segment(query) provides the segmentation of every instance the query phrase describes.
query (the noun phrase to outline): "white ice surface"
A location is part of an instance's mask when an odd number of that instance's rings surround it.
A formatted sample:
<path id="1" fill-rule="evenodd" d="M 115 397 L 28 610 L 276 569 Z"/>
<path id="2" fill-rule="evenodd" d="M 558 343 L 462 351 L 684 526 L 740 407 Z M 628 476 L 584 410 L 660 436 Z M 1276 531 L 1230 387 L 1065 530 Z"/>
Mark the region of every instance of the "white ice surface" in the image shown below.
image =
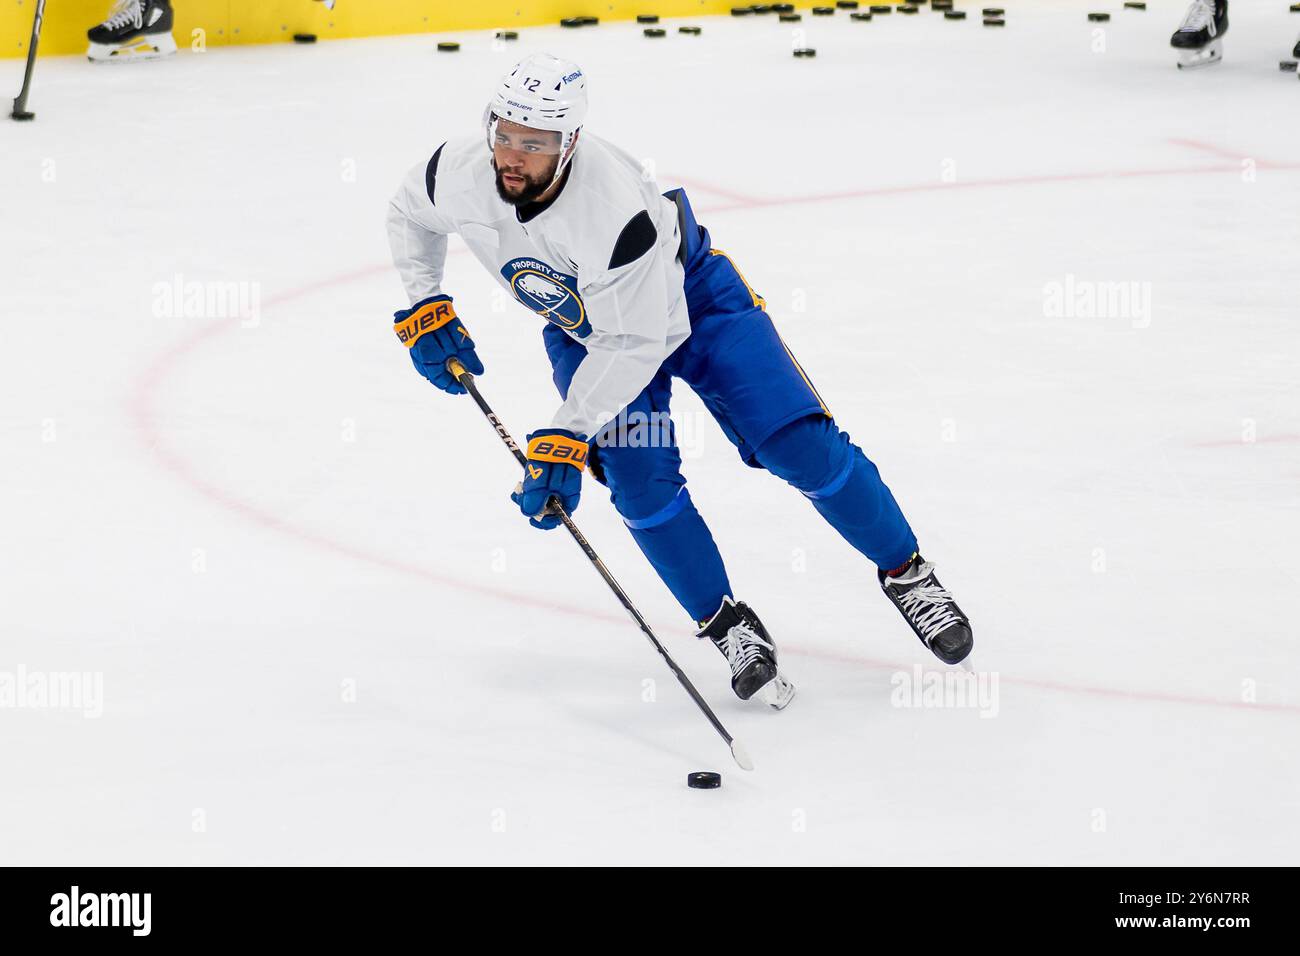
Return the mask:
<path id="1" fill-rule="evenodd" d="M 65 58 L 40 62 L 29 125 L 0 122 L 0 670 L 103 672 L 104 713 L 0 708 L 0 863 L 1296 863 L 1298 859 L 1300 364 L 1300 82 L 1276 70 L 1300 23 L 1281 3 L 1235 3 L 1222 65 L 1180 74 L 1167 43 L 1184 3 L 1010 2 L 1005 31 L 936 16 L 803 20 L 816 60 L 792 59 L 790 27 L 768 20 L 705 19 L 703 36 L 644 40 L 635 24 L 530 29 L 499 50 L 488 33 L 462 33 L 459 55 L 435 54 L 433 36 L 218 50 L 118 69 Z M 686 388 L 675 391 L 693 496 L 715 530 L 738 594 L 763 614 L 800 692 L 783 714 L 758 711 L 731 698 L 721 658 L 699 642 L 593 483 L 576 518 L 758 767 L 744 775 L 563 532 L 534 532 L 508 502 L 516 468 L 468 400 L 443 397 L 414 374 L 388 323 L 404 298 L 387 260 L 382 213 L 400 174 L 448 137 L 474 128 L 491 87 L 518 54 L 541 49 L 576 58 L 592 77 L 591 129 L 648 158 L 663 188 L 687 184 L 701 220 L 749 278 L 843 425 L 876 461 L 975 627 L 980 667 L 999 675 L 998 712 L 891 707 L 892 675 L 937 666 L 878 593 L 871 569 L 788 486 L 744 466 Z M 518 437 L 556 405 L 535 317 L 501 297 L 455 240 L 447 281 L 488 365 L 481 387 Z M 1044 286 L 1067 278 L 1150 283 L 1151 317 L 1055 318 L 1044 314 Z M 155 284 L 184 281 L 257 283 L 261 321 L 155 315 Z M 722 770 L 721 791 L 686 790 L 687 772 Z M 1112 9 L 1101 53 L 1085 11 Z M 0 86 L 17 88 L 21 62 L 0 61 Z"/>

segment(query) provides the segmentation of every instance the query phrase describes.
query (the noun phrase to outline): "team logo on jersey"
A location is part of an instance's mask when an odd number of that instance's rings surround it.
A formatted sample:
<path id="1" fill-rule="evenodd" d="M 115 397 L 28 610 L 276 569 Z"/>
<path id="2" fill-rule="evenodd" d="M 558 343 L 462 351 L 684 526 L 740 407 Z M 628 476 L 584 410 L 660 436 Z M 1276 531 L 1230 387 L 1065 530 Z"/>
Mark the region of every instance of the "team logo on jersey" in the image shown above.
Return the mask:
<path id="1" fill-rule="evenodd" d="M 534 259 L 522 258 L 509 261 L 501 270 L 513 293 L 520 302 L 566 332 L 578 338 L 586 338 L 591 332 L 591 326 L 587 318 L 584 304 L 578 292 L 576 277 L 556 271 L 546 264 Z"/>

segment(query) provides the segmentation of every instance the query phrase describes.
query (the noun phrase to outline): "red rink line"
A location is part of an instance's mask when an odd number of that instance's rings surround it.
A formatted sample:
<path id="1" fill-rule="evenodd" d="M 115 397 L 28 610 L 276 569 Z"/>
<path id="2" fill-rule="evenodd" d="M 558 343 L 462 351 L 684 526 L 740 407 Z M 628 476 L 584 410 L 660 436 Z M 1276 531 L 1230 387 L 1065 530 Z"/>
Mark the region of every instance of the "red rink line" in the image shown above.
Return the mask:
<path id="1" fill-rule="evenodd" d="M 203 498 L 259 527 L 272 531 L 317 550 L 419 578 L 439 587 L 453 587 L 466 592 L 610 624 L 633 627 L 624 615 L 594 611 L 584 606 L 535 598 L 496 587 L 448 579 L 420 565 L 397 560 L 295 525 L 272 512 L 253 505 L 207 479 L 179 453 L 168 446 L 154 416 L 155 393 L 182 362 L 226 332 L 239 327 L 236 321 L 214 321 L 160 352 L 136 377 L 127 398 L 127 411 L 143 444 L 163 470 Z M 826 195 L 767 200 L 750 199 L 731 192 L 726 197 L 739 201 L 737 205 L 708 207 L 699 211 L 708 214 L 754 205 L 769 206 L 935 190 L 1080 181 L 1131 176 L 1151 176 L 1236 171 L 1236 166 L 1167 170 L 1141 170 L 973 181 L 966 183 L 896 187 Z M 1300 705 L 1251 703 L 1206 697 L 1120 689 L 1010 676 L 998 671 L 1000 684 L 1111 698 L 1300 715 Z M 267 298 L 263 306 L 273 307 L 391 270 L 388 264 L 367 267 L 295 288 Z M 879 670 L 910 670 L 909 665 L 783 644 L 788 653 Z M 698 188 L 715 191 L 710 185 L 696 182 Z M 679 178 L 673 181 L 693 185 Z"/>

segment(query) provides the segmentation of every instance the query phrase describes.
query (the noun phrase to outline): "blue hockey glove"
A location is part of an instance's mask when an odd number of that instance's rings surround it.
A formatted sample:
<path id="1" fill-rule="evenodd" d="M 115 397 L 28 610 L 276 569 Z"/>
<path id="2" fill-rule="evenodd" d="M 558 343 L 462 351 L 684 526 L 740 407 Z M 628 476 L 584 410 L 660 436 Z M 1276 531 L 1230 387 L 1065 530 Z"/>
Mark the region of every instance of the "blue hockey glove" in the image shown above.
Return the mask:
<path id="1" fill-rule="evenodd" d="M 511 496 L 534 527 L 550 530 L 560 524 L 559 516 L 545 512 L 551 496 L 557 497 L 566 511 L 572 514 L 579 504 L 582 472 L 586 466 L 589 449 L 586 439 L 563 429 L 543 429 L 528 435 L 527 462 L 524 479 Z"/>
<path id="2" fill-rule="evenodd" d="M 437 387 L 451 394 L 462 394 L 466 391 L 446 367 L 447 360 L 455 356 L 471 374 L 482 375 L 484 368 L 475 351 L 474 343 L 455 311 L 450 296 L 436 295 L 425 299 L 408 309 L 394 313 L 394 330 L 401 342 L 407 346 L 416 369 Z"/>

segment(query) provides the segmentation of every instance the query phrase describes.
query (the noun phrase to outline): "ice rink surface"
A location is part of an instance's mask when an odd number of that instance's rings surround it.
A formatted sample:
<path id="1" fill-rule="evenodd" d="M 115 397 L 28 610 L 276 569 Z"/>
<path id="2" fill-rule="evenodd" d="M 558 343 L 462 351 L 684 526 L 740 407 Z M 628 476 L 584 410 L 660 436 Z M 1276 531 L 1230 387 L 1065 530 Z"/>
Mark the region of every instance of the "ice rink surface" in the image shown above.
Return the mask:
<path id="1" fill-rule="evenodd" d="M 1235 2 L 1222 65 L 1183 74 L 1167 42 L 1186 5 L 1010 1 L 1003 31 L 938 16 L 803 19 L 801 40 L 772 18 L 699 18 L 703 35 L 644 39 L 636 23 L 524 29 L 514 45 L 466 32 L 458 55 L 435 54 L 433 36 L 214 50 L 128 67 L 95 67 L 74 56 L 39 63 L 30 124 L 0 123 L 0 529 L 0 679 L 10 674 L 11 705 L 0 710 L 0 862 L 25 864 L 444 863 L 1294 864 L 1297 860 L 1300 589 L 1300 82 L 1276 69 L 1300 26 L 1283 2 Z M 747 467 L 680 382 L 674 397 L 693 496 L 717 536 L 738 594 L 764 617 L 799 696 L 779 715 L 734 700 L 718 652 L 700 642 L 591 481 L 575 518 L 758 766 L 743 774 L 563 531 L 535 532 L 507 500 L 517 469 L 468 399 L 443 396 L 414 373 L 389 324 L 405 299 L 389 262 L 382 216 L 400 175 L 448 138 L 472 131 L 500 74 L 533 50 L 578 60 L 591 78 L 589 129 L 644 157 L 663 189 L 685 184 L 702 221 L 751 282 L 841 423 L 876 462 L 975 628 L 985 705 L 900 706 L 943 671 L 878 592 L 872 568 L 780 480 Z M 504 297 L 453 238 L 447 283 L 488 367 L 479 384 L 516 437 L 547 422 L 556 404 L 536 316 Z M 12 697 L 18 670 L 102 674 L 102 716 Z M 246 296 L 243 315 L 214 300 L 187 314 L 168 290 L 229 284 Z M 688 791 L 687 772 L 722 770 L 721 791 Z M 22 62 L 5 60 L 0 81 L 17 90 Z"/>

